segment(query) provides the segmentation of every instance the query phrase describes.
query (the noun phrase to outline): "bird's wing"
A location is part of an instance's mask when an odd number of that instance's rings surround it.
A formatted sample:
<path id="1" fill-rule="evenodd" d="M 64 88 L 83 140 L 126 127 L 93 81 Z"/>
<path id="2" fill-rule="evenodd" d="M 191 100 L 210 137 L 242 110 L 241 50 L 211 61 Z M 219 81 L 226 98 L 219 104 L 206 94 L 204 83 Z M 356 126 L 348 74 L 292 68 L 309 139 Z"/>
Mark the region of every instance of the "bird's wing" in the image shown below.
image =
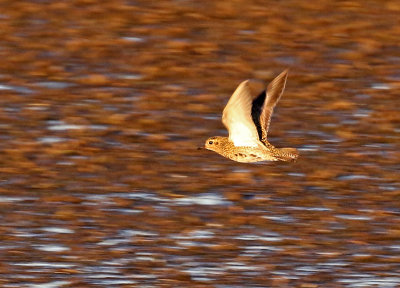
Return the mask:
<path id="1" fill-rule="evenodd" d="M 288 73 L 288 69 L 286 69 L 273 80 L 270 83 L 267 88 L 267 92 L 265 100 L 263 106 L 262 112 L 260 116 L 260 123 L 262 131 L 262 139 L 263 141 L 267 139 L 267 135 L 269 127 L 270 121 L 274 108 L 282 95 L 284 91 Z"/>
<path id="2" fill-rule="evenodd" d="M 257 130 L 252 118 L 252 101 L 264 90 L 264 86 L 259 82 L 252 80 L 246 80 L 239 85 L 229 100 L 223 111 L 222 121 L 228 130 L 230 139 L 234 144 L 236 146 L 245 146 L 256 147 L 259 142 L 259 138 Z"/>

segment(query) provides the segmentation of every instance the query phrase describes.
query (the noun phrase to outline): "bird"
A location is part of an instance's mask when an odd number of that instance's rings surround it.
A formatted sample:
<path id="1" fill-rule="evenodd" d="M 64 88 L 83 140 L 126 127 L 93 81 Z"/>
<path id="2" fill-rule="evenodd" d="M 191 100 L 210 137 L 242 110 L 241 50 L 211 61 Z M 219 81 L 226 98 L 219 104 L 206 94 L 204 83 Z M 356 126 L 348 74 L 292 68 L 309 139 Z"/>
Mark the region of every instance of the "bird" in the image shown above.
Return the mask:
<path id="1" fill-rule="evenodd" d="M 222 121 L 229 133 L 229 137 L 217 136 L 211 137 L 206 140 L 204 148 L 215 152 L 234 161 L 245 163 L 265 161 L 296 161 L 299 155 L 297 148 L 277 148 L 268 142 L 267 136 L 274 108 L 281 97 L 284 91 L 288 74 L 288 69 L 286 69 L 269 83 L 266 90 L 265 85 L 262 81 L 251 79 L 241 82 L 230 98 L 222 113 Z"/>

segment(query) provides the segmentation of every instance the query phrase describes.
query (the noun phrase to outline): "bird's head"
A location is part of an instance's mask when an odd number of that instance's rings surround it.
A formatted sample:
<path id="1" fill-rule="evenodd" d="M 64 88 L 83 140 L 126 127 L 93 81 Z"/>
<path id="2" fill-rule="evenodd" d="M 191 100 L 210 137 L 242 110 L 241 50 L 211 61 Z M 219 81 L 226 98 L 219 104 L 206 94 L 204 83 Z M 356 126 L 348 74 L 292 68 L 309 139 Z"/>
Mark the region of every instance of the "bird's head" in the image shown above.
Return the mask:
<path id="1" fill-rule="evenodd" d="M 221 149 L 224 142 L 224 140 L 226 137 L 215 136 L 207 139 L 205 143 L 205 148 L 212 151 L 218 151 Z"/>

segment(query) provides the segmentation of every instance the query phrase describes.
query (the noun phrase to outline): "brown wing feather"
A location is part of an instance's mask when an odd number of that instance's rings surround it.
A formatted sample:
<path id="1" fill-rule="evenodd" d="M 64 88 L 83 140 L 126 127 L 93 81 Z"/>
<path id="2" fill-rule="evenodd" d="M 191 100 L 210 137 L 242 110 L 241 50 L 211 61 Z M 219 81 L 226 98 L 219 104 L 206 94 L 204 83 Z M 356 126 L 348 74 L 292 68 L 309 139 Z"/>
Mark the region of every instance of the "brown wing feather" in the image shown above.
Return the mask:
<path id="1" fill-rule="evenodd" d="M 270 121 L 274 108 L 282 95 L 284 91 L 287 77 L 288 75 L 288 69 L 286 69 L 273 80 L 270 83 L 267 88 L 267 92 L 265 100 L 263 105 L 263 109 L 260 118 L 260 124 L 262 132 L 262 142 L 266 141 L 269 128 Z"/>

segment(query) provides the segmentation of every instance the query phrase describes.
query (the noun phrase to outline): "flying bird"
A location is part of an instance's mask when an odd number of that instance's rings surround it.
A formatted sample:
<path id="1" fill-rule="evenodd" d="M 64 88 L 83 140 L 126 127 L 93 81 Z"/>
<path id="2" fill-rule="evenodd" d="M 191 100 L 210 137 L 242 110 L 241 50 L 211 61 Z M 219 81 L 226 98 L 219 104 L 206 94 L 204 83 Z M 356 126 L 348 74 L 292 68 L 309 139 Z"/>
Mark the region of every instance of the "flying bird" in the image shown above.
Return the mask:
<path id="1" fill-rule="evenodd" d="M 267 140 L 267 136 L 271 118 L 274 108 L 284 92 L 286 82 L 289 70 L 285 70 L 270 82 L 266 90 L 264 85 L 261 81 L 255 80 L 246 80 L 241 83 L 232 95 L 223 111 L 222 121 L 229 133 L 229 137 L 217 136 L 208 138 L 205 143 L 205 148 L 221 155 L 234 161 L 248 163 L 248 162 L 271 161 L 294 161 L 300 156 L 296 148 L 276 148 Z"/>

